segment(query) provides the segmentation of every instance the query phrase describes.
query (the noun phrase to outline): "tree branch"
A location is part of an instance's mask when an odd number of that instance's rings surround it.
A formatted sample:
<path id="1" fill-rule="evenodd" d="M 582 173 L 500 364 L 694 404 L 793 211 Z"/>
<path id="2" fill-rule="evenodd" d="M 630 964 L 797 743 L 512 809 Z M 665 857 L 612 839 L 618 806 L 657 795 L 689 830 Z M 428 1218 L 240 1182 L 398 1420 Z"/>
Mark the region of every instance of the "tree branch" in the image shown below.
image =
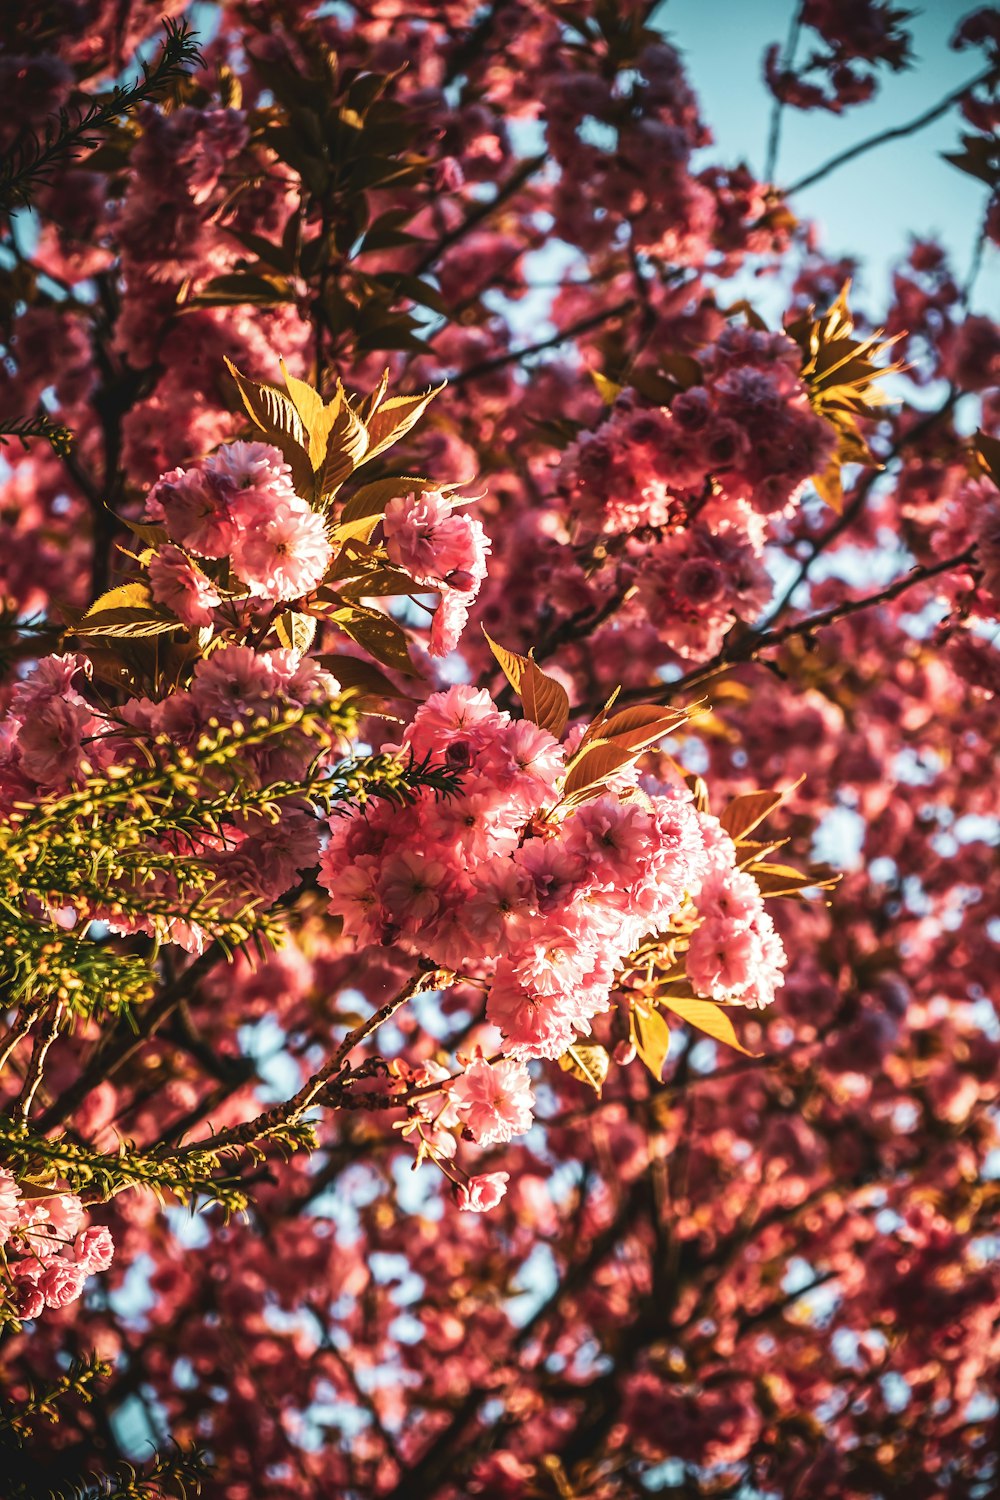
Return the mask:
<path id="1" fill-rule="evenodd" d="M 996 82 L 999 70 L 994 65 L 965 83 L 922 114 L 905 124 L 882 131 L 840 152 L 784 190 L 785 197 L 789 197 L 814 185 L 847 163 L 888 142 L 918 133 L 950 110 L 977 86 Z"/>

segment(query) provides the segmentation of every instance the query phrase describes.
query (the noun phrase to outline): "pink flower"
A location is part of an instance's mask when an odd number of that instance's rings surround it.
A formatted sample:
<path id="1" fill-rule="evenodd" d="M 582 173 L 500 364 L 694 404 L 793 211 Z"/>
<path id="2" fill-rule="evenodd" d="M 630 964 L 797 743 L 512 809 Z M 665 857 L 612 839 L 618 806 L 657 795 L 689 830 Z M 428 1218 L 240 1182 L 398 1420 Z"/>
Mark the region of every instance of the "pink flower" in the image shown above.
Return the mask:
<path id="1" fill-rule="evenodd" d="M 82 773 L 84 756 L 82 741 L 91 724 L 92 714 L 84 703 L 52 698 L 37 705 L 21 725 L 18 734 L 21 770 L 39 786 L 53 789 L 66 786 Z"/>
<path id="2" fill-rule="evenodd" d="M 435 588 L 446 587 L 474 595 L 486 573 L 486 558 L 491 546 L 479 521 L 454 513 L 449 501 L 437 491 L 391 499 L 385 512 L 384 528 L 387 552 L 391 561 L 419 583 Z"/>
<path id="3" fill-rule="evenodd" d="M 477 1143 L 482 1146 L 505 1142 L 529 1129 L 532 1123 L 534 1098 L 526 1065 L 507 1057 L 491 1065 L 483 1056 L 472 1061 L 461 1076 L 451 1086 L 450 1093 L 456 1109 Z"/>
<path id="4" fill-rule="evenodd" d="M 105 1225 L 88 1226 L 78 1234 L 74 1247 L 75 1257 L 88 1274 L 106 1271 L 112 1262 L 114 1252 L 114 1243 L 109 1229 Z"/>
<path id="5" fill-rule="evenodd" d="M 232 486 L 206 466 L 205 470 L 175 470 L 160 479 L 147 496 L 147 513 L 152 519 L 163 521 L 171 538 L 198 555 L 207 558 L 221 558 L 230 554 L 238 536 L 237 524 L 231 512 Z"/>
<path id="6" fill-rule="evenodd" d="M 37 1285 L 44 1270 L 43 1263 L 32 1259 L 20 1260 L 11 1269 L 11 1274 L 14 1284 L 14 1301 L 19 1317 L 23 1319 L 33 1319 L 38 1317 L 45 1308 L 45 1298 Z"/>
<path id="7" fill-rule="evenodd" d="M 439 659 L 446 656 L 456 648 L 468 619 L 471 596 L 451 589 L 445 589 L 433 618 L 428 646 L 429 655 Z"/>
<path id="8" fill-rule="evenodd" d="M 489 1211 L 496 1207 L 505 1195 L 509 1178 L 509 1173 L 500 1171 L 470 1177 L 467 1184 L 457 1186 L 456 1197 L 460 1210 L 480 1213 Z"/>
<path id="9" fill-rule="evenodd" d="M 439 909 L 441 888 L 445 882 L 446 870 L 444 863 L 410 850 L 404 850 L 388 859 L 383 869 L 378 886 L 381 902 L 391 921 L 399 926 L 416 928 L 432 919 Z"/>
<path id="10" fill-rule="evenodd" d="M 499 964 L 497 975 L 487 1000 L 486 1018 L 499 1028 L 504 1037 L 503 1050 L 507 1055 L 524 1059 L 537 1058 L 553 1059 L 561 1055 L 575 1039 L 576 1031 L 572 1015 L 555 997 L 540 995 L 526 988 L 512 970 L 508 961 L 504 960 Z"/>
<path id="11" fill-rule="evenodd" d="M 273 708 L 280 684 L 280 679 L 272 664 L 271 656 L 244 646 L 229 646 L 214 653 L 196 664 L 190 697 L 197 710 L 206 717 L 216 717 L 223 724 L 228 725 L 248 715 L 269 715 Z"/>
<path id="12" fill-rule="evenodd" d="M 432 623 L 429 648 L 431 656 L 443 657 L 455 648 L 467 621 L 469 609 L 486 575 L 490 542 L 478 520 L 455 514 L 448 499 L 438 492 L 431 491 L 392 499 L 387 506 L 384 523 L 386 550 L 391 561 L 414 579 L 418 584 L 441 591 L 442 597 Z"/>
<path id="13" fill-rule="evenodd" d="M 53 1258 L 46 1266 L 38 1280 L 38 1289 L 44 1299 L 45 1305 L 51 1308 L 63 1307 L 77 1300 L 81 1293 L 87 1277 L 87 1269 L 81 1264 L 70 1262 L 59 1256 Z"/>
<path id="14" fill-rule="evenodd" d="M 74 1238 L 80 1230 L 83 1222 L 84 1214 L 83 1204 L 76 1194 L 66 1193 L 46 1198 L 44 1202 L 47 1213 L 50 1232 L 60 1238 L 69 1240 Z"/>
<path id="15" fill-rule="evenodd" d="M 19 1223 L 18 1199 L 20 1198 L 20 1188 L 11 1174 L 0 1166 L 0 1246 L 5 1245 Z"/>
<path id="16" fill-rule="evenodd" d="M 258 442 L 235 441 L 223 445 L 205 461 L 204 470 L 218 476 L 233 490 L 246 491 L 269 492 L 275 500 L 287 499 L 295 495 L 291 480 L 291 469 L 277 448 L 269 444 Z"/>
<path id="17" fill-rule="evenodd" d="M 211 626 L 213 619 L 212 611 L 221 603 L 221 597 L 209 579 L 180 548 L 167 543 L 150 561 L 147 568 L 153 598 L 170 609 L 182 623 L 193 629 Z"/>
<path id="18" fill-rule="evenodd" d="M 237 510 L 241 530 L 231 551 L 233 567 L 253 595 L 275 602 L 295 600 L 308 593 L 321 582 L 329 567 L 332 555 L 323 517 L 292 492 L 275 498 L 274 493 L 250 491 L 240 501 Z"/>

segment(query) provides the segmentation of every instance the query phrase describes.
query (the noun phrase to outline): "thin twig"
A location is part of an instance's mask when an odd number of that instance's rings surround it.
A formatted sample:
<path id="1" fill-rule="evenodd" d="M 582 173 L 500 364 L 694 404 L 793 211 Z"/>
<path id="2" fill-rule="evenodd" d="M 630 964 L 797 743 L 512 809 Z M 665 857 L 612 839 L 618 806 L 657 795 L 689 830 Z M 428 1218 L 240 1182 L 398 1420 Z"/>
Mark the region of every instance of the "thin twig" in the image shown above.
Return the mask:
<path id="1" fill-rule="evenodd" d="M 868 609 L 893 600 L 912 588 L 938 575 L 970 564 L 975 556 L 975 546 L 970 546 L 961 553 L 933 564 L 919 565 L 884 588 L 872 594 L 850 600 L 778 629 L 751 630 L 732 644 L 726 643 L 713 658 L 668 685 L 654 701 L 668 703 L 678 694 L 699 685 L 733 666 L 755 662 L 763 652 L 785 644 L 790 639 L 811 636 L 819 630 Z"/>
<path id="2" fill-rule="evenodd" d="M 775 96 L 772 105 L 763 178 L 765 183 L 773 183 L 778 158 L 784 102 L 780 97 Z M 782 71 L 790 71 L 793 65 L 802 23 L 802 0 L 795 0 L 789 30 L 781 60 Z"/>
<path id="3" fill-rule="evenodd" d="M 786 196 L 791 196 L 812 186 L 849 162 L 886 143 L 918 133 L 946 113 L 980 85 L 995 82 L 1000 75 L 996 66 L 992 66 L 953 91 L 931 108 L 907 123 L 875 134 L 840 152 L 784 190 Z"/>
<path id="4" fill-rule="evenodd" d="M 435 970 L 414 975 L 401 990 L 368 1018 L 348 1033 L 325 1064 L 313 1074 L 294 1096 L 252 1120 L 191 1143 L 187 1150 L 198 1151 L 227 1149 L 244 1145 L 268 1133 L 279 1125 L 296 1123 L 317 1101 L 326 1086 L 341 1070 L 351 1051 L 388 1021 L 406 1002 L 422 991 L 432 987 L 441 974 Z"/>

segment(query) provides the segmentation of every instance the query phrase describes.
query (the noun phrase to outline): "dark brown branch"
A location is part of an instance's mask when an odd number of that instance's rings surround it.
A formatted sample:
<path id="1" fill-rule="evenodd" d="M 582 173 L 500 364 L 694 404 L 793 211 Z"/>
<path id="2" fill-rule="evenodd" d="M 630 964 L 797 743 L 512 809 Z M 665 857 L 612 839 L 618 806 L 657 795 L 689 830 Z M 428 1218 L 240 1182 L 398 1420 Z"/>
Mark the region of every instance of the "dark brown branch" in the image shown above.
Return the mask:
<path id="1" fill-rule="evenodd" d="M 870 608 L 892 601 L 910 589 L 932 578 L 972 563 L 976 549 L 970 546 L 964 552 L 934 564 L 920 565 L 876 593 L 846 601 L 816 614 L 777 629 L 750 630 L 731 644 L 727 642 L 713 658 L 671 683 L 655 701 L 669 702 L 679 693 L 697 686 L 731 667 L 757 661 L 762 653 L 780 646 L 794 638 L 808 638 L 819 630 Z"/>

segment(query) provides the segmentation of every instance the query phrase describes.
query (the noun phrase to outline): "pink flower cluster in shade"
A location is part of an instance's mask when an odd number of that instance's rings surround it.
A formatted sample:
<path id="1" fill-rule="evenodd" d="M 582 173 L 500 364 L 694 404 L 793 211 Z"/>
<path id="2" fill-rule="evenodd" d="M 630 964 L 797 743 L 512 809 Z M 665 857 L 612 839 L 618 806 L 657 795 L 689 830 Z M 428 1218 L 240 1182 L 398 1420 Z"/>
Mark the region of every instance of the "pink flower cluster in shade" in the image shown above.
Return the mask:
<path id="1" fill-rule="evenodd" d="M 153 596 L 169 606 L 188 625 L 210 624 L 212 608 L 221 600 L 198 566 L 184 558 L 186 552 L 202 559 L 229 559 L 233 571 L 252 596 L 273 604 L 298 599 L 319 585 L 329 567 L 332 555 L 323 517 L 294 491 L 287 463 L 276 448 L 263 443 L 237 441 L 226 445 L 194 468 L 174 470 L 162 477 L 148 494 L 147 513 L 152 520 L 162 522 L 174 547 L 166 549 L 149 569 Z"/>
<path id="2" fill-rule="evenodd" d="M 797 344 L 785 335 L 730 324 L 699 356 L 700 382 L 678 393 L 668 407 L 642 406 L 635 392 L 623 392 L 606 422 L 568 449 L 560 475 L 560 487 L 571 508 L 577 538 L 627 534 L 639 527 L 659 527 L 685 520 L 711 478 L 716 492 L 766 515 L 783 510 L 796 496 L 803 482 L 823 467 L 837 440 L 831 425 L 813 413 L 800 375 L 802 356 Z"/>
<path id="3" fill-rule="evenodd" d="M 86 1226 L 83 1205 L 77 1195 L 66 1193 L 25 1198 L 12 1175 L 0 1166 L 0 1249 L 7 1273 L 0 1273 L 0 1290 L 10 1301 L 16 1316 L 25 1319 L 36 1319 L 45 1308 L 59 1308 L 78 1300 L 88 1276 L 109 1269 L 115 1250 L 110 1232 L 105 1226 Z"/>
<path id="4" fill-rule="evenodd" d="M 735 618 L 753 618 L 766 606 L 774 586 L 762 562 L 769 515 L 791 509 L 808 477 L 822 469 L 837 442 L 832 426 L 811 411 L 807 390 L 800 377 L 801 355 L 796 343 L 784 335 L 731 325 L 699 357 L 700 382 L 678 393 L 668 408 L 643 405 L 635 391 L 624 391 L 601 426 L 582 435 L 565 453 L 556 481 L 572 545 L 598 549 L 613 560 L 631 601 L 620 618 L 641 630 L 653 622 L 660 639 L 682 657 L 712 655 Z"/>
<path id="5" fill-rule="evenodd" d="M 715 922 L 714 938 L 730 934 L 739 951 L 726 968 L 713 967 L 712 946 L 697 951 L 691 974 L 704 993 L 721 994 L 724 981 L 732 980 L 732 998 L 763 1005 L 779 982 L 784 954 L 757 895 L 750 893 L 736 871 L 735 849 L 716 821 L 697 812 L 685 792 L 619 786 L 561 816 L 557 809 L 566 753 L 551 735 L 527 721 L 512 721 L 483 691 L 462 685 L 434 695 L 419 709 L 403 740 L 416 756 L 431 755 L 462 770 L 462 793 L 441 803 L 424 793 L 405 811 L 376 809 L 334 822 L 321 862 L 321 879 L 347 932 L 362 944 L 394 943 L 456 972 L 489 981 L 486 1017 L 501 1032 L 501 1053 L 519 1061 L 560 1056 L 609 1007 L 614 982 L 628 954 L 693 901 Z M 518 1074 L 488 1077 L 477 1062 L 452 1097 L 476 1137 L 499 1141 L 524 1115 L 526 1079 Z"/>
<path id="6" fill-rule="evenodd" d="M 490 542 L 479 520 L 455 513 L 448 497 L 434 490 L 392 499 L 385 509 L 384 532 L 389 559 L 419 584 L 440 591 L 441 599 L 432 624 L 429 647 L 431 656 L 442 657 L 455 648 L 468 617 L 469 610 L 486 575 Z"/>

